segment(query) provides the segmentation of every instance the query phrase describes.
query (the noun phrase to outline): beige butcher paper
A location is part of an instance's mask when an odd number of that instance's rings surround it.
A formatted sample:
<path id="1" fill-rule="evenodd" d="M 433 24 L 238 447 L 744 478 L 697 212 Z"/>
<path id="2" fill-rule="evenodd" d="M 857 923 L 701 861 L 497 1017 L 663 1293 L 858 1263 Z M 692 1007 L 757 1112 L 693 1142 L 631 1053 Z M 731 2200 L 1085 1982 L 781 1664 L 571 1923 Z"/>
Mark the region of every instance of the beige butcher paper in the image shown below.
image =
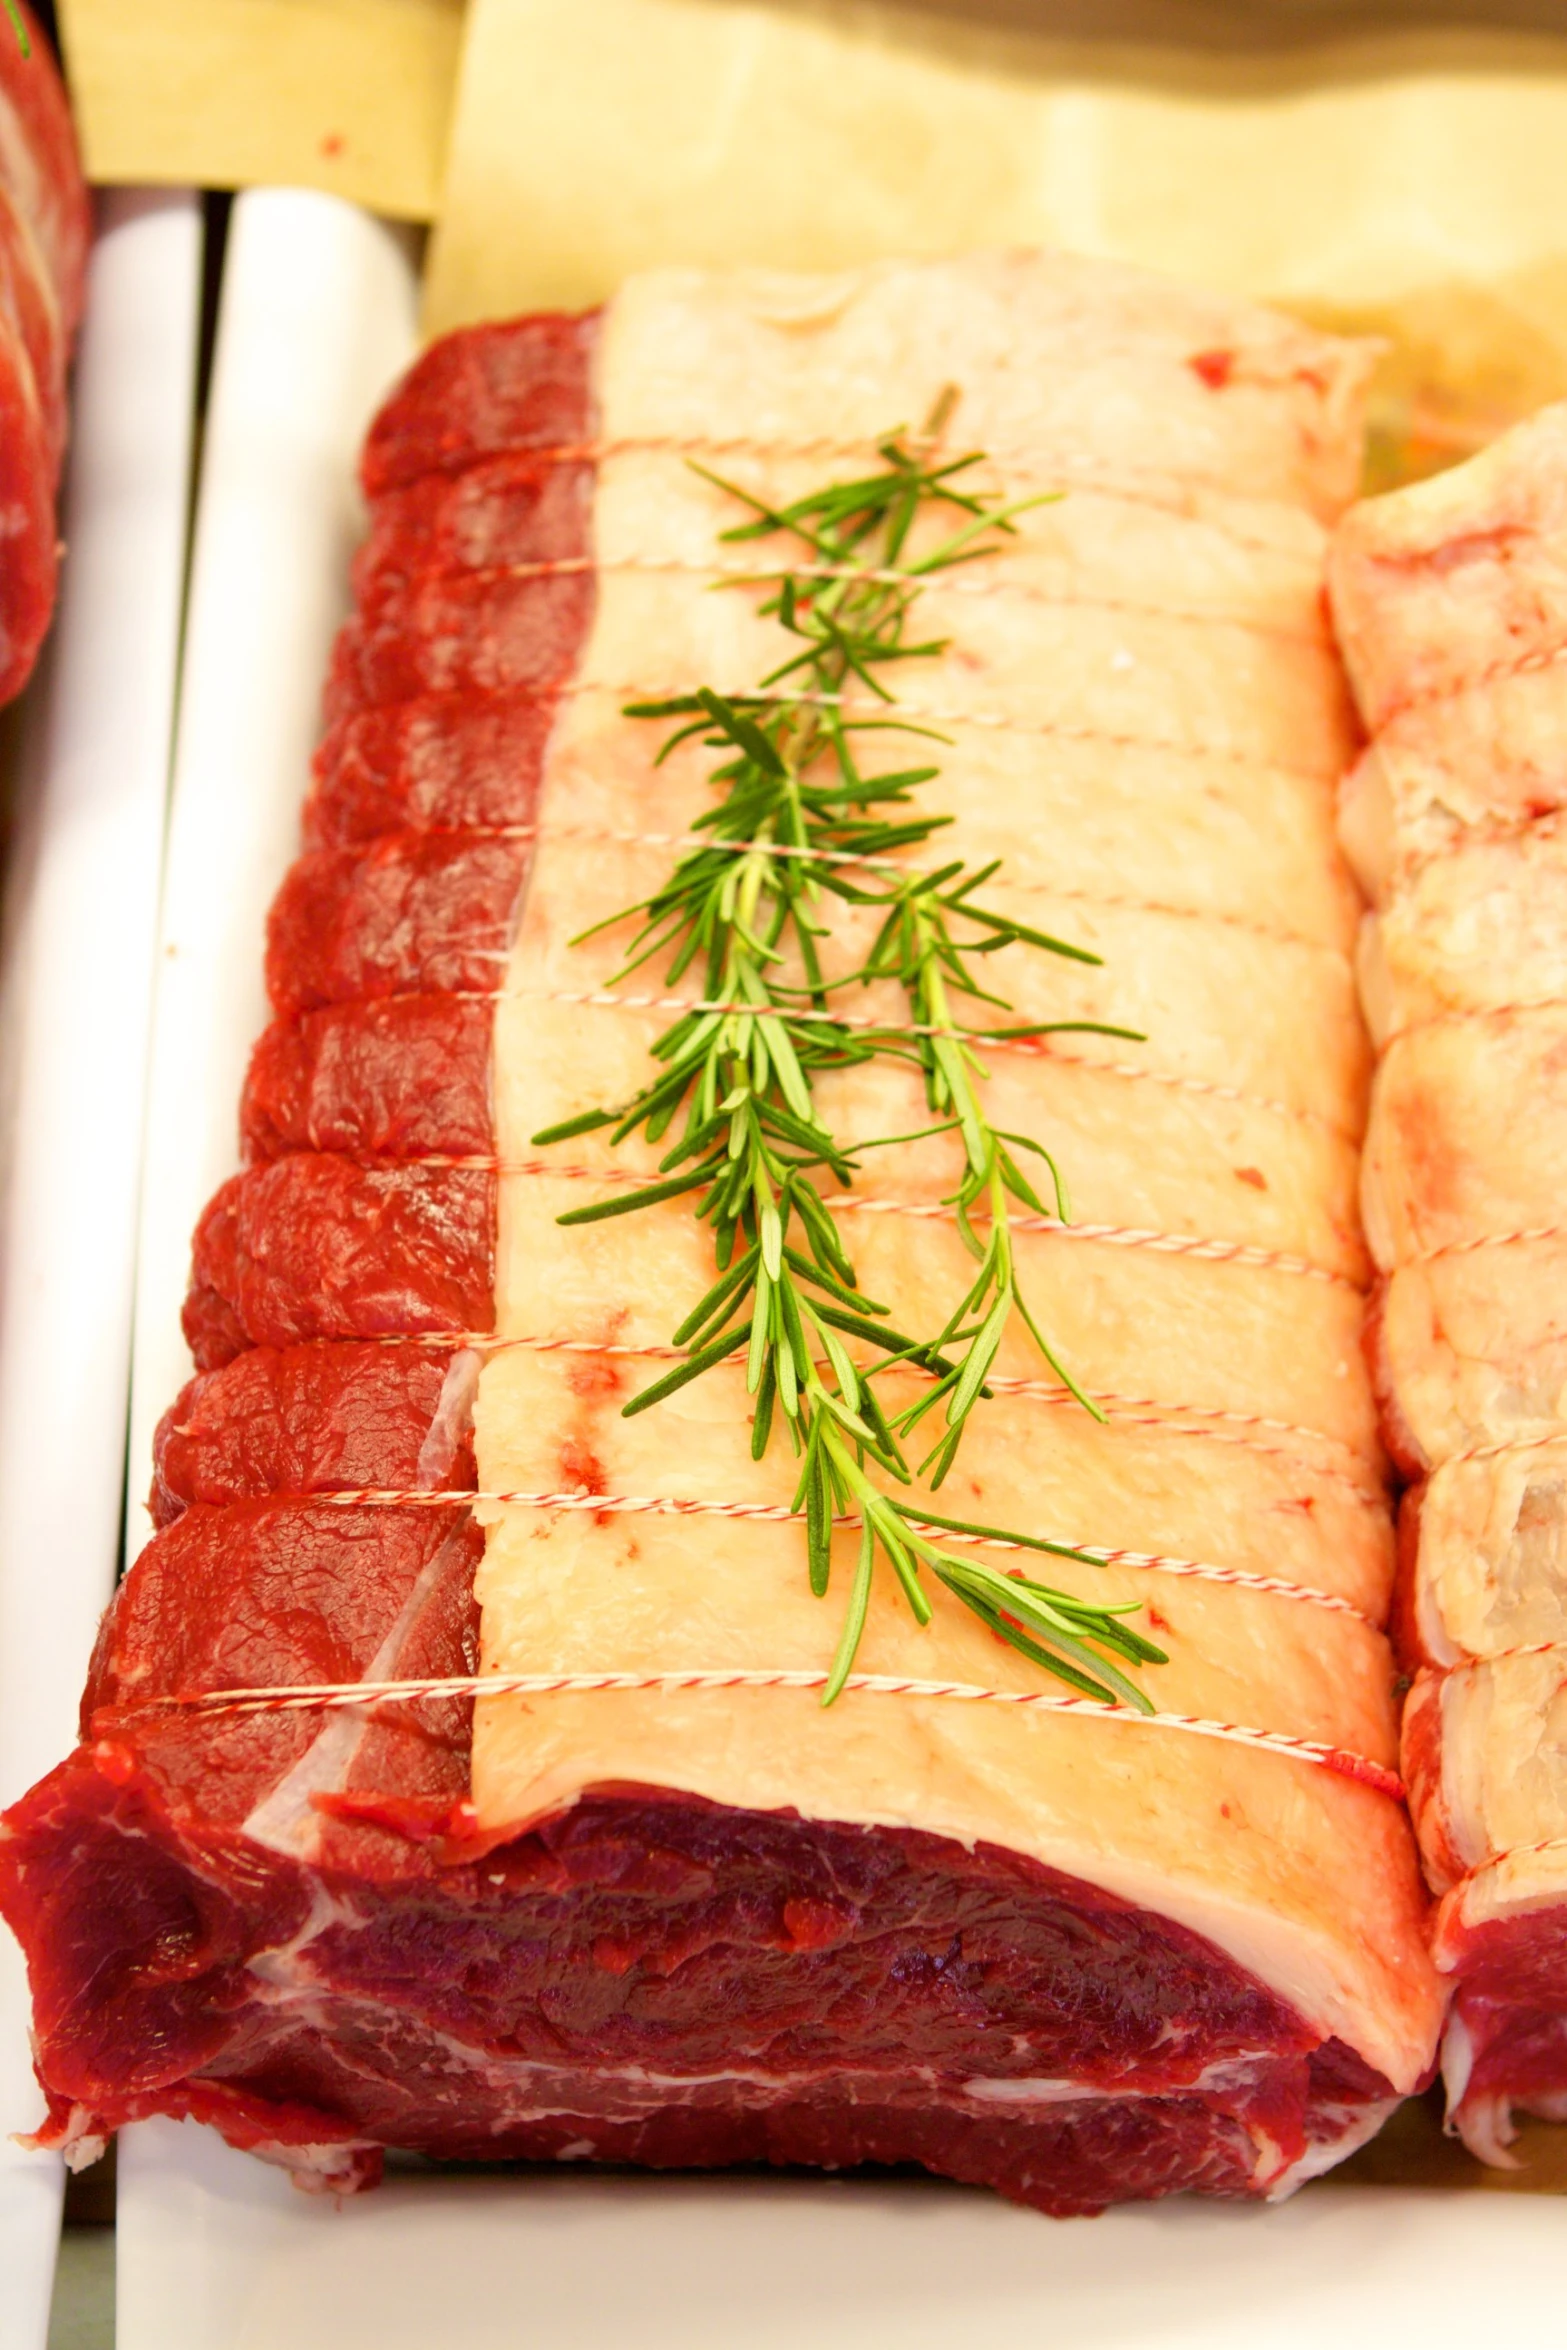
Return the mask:
<path id="1" fill-rule="evenodd" d="M 1143 1676 L 1156 1708 L 1395 1761 L 1397 1731 L 1386 1623 L 1393 1559 L 1386 1471 L 1358 1341 L 1367 1262 L 1354 1198 L 1370 1056 L 1353 989 L 1357 898 L 1332 845 L 1332 790 L 1353 738 L 1321 599 L 1325 530 L 1354 485 L 1362 354 L 1265 313 L 1066 256 L 1014 254 L 817 278 L 663 272 L 632 281 L 607 309 L 598 353 L 597 616 L 548 756 L 536 864 L 496 1019 L 494 1076 L 500 1184 L 496 1333 L 476 1411 L 482 1491 L 788 1504 L 794 1469 L 781 1439 L 755 1464 L 742 1371 L 726 1366 L 630 1422 L 620 1407 L 664 1367 L 671 1333 L 711 1280 L 710 1243 L 684 1202 L 565 1232 L 554 1219 L 654 1163 L 649 1147 L 590 1135 L 540 1150 L 535 1132 L 637 1090 L 669 1014 L 657 966 L 615 983 L 628 931 L 571 941 L 658 884 L 684 831 L 711 803 L 708 754 L 691 745 L 655 769 L 663 728 L 622 714 L 634 693 L 752 688 L 780 655 L 756 588 L 714 583 L 756 558 L 718 541 L 740 511 L 688 458 L 776 501 L 863 468 L 878 438 L 958 390 L 947 444 L 987 452 L 982 480 L 1011 498 L 1062 493 L 1024 515 L 1006 551 L 930 584 L 918 625 L 948 649 L 899 671 L 901 712 L 939 733 L 925 803 L 956 819 L 942 852 L 1002 860 L 995 901 L 1102 954 L 1098 968 L 1009 948 L 992 974 L 1023 1017 L 1111 1020 L 1146 1040 L 1076 1035 L 992 1053 L 989 1114 L 1050 1143 L 1070 1186 L 1074 1225 L 1019 1239 L 1025 1289 L 1105 1420 L 1094 1421 L 1015 1333 L 936 1507 L 1141 1558 L 1104 1567 L 1051 1561 L 1051 1577 L 1097 1599 L 1135 1602 L 1171 1660 Z M 1022 1852 L 1197 1929 L 1408 2091 L 1428 2066 L 1439 2012 L 1408 1821 L 1379 1788 L 1295 1757 L 1140 1721 L 851 1691 L 824 1713 L 814 1691 L 745 1688 L 492 1697 L 477 1708 L 472 1792 L 487 1828 L 524 1823 L 606 1783 L 675 1787 L 729 1805 L 920 1830 Z M 853 1550 L 840 1536 L 829 1600 L 811 1596 L 798 1523 L 488 1503 L 479 1593 L 486 1672 L 825 1669 L 834 1651 Z M 904 1326 L 939 1328 L 971 1276 L 948 1210 L 958 1163 L 948 1136 L 871 1153 L 839 1211 L 865 1285 Z M 886 1584 L 876 1590 L 858 1669 L 1012 1690 L 1048 1684 L 939 1590 L 925 1631 Z M 844 1135 L 894 1134 L 928 1122 L 918 1085 L 882 1061 L 820 1083 L 826 1121 Z M 839 961 L 865 940 L 845 919 Z"/>

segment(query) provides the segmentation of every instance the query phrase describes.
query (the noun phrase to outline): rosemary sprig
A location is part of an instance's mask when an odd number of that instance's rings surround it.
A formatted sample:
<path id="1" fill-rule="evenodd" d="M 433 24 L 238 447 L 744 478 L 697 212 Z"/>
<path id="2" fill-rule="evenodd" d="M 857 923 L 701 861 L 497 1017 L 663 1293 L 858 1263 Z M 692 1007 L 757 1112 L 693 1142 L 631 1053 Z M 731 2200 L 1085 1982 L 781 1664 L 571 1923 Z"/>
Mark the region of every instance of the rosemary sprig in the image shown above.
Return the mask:
<path id="1" fill-rule="evenodd" d="M 32 52 L 31 44 L 25 21 L 15 0 L 0 0 L 15 36 L 20 55 L 25 60 L 30 59 Z"/>
<path id="2" fill-rule="evenodd" d="M 628 706 L 628 715 L 676 719 L 658 759 L 694 737 L 717 753 L 718 803 L 697 822 L 708 836 L 649 898 L 585 932 L 637 923 L 618 980 L 659 959 L 671 987 L 700 962 L 705 996 L 653 1045 L 658 1073 L 619 1110 L 594 1110 L 537 1134 L 539 1146 L 605 1127 L 616 1145 L 638 1131 L 658 1144 L 682 1121 L 653 1182 L 562 1216 L 564 1226 L 596 1221 L 688 1194 L 713 1235 L 717 1279 L 673 1335 L 686 1358 L 624 1408 L 636 1415 L 743 1350 L 758 1460 L 780 1414 L 801 1467 L 792 1507 L 803 1515 L 811 1589 L 828 1592 L 834 1523 L 859 1525 L 858 1558 L 825 1705 L 839 1694 L 860 1645 L 878 1556 L 892 1569 L 917 1622 L 931 1619 L 922 1568 L 1013 1647 L 1080 1693 L 1152 1710 L 1118 1665 L 1165 1662 L 1164 1653 L 1123 1620 L 1138 1609 L 1097 1605 L 938 1545 L 932 1527 L 1085 1560 L 1072 1546 L 942 1518 L 884 1488 L 913 1482 L 901 1440 L 939 1406 L 944 1425 L 920 1469 L 938 1487 L 953 1461 L 1014 1313 L 1079 1403 L 1102 1418 L 1046 1339 L 1017 1282 L 1011 1208 L 1069 1219 L 1066 1185 L 1052 1156 L 1034 1139 L 991 1127 L 979 1092 L 981 1044 L 1072 1029 L 1135 1035 L 1087 1020 L 968 1026 L 953 1001 L 1010 1011 L 974 966 L 1003 947 L 1021 945 L 1091 964 L 1100 958 L 981 902 L 996 862 L 972 871 L 959 859 L 923 872 L 892 861 L 929 841 L 950 819 L 916 812 L 911 794 L 938 771 L 928 765 L 867 774 L 856 739 L 870 730 L 930 734 L 895 718 L 851 714 L 844 697 L 855 683 L 888 706 L 887 665 L 939 654 L 946 640 L 913 640 L 908 619 L 924 578 L 994 552 L 1033 499 L 1009 506 L 964 482 L 979 456 L 938 461 L 933 452 L 951 403 L 946 395 L 918 442 L 896 432 L 878 444 L 882 470 L 777 508 L 707 474 L 751 510 L 726 541 L 787 535 L 805 546 L 808 560 L 766 575 L 763 607 L 799 645 L 749 694 L 696 693 Z M 862 1150 L 912 1135 L 845 1145 L 822 1122 L 814 1096 L 819 1075 L 881 1057 L 918 1067 L 934 1122 L 919 1134 L 960 1136 L 964 1174 L 947 1202 L 979 1270 L 935 1339 L 906 1336 L 860 1287 L 821 1184 L 850 1185 Z M 829 898 L 877 918 L 874 944 L 858 969 L 830 976 L 821 959 Z M 879 981 L 902 989 L 909 1025 L 851 1024 L 833 998 Z M 928 1391 L 894 1420 L 883 1411 L 873 1380 L 895 1366 L 926 1373 Z M 934 546 L 912 552 L 915 523 L 932 507 L 959 519 Z M 1053 1208 L 1048 1211 L 1019 1162 L 1024 1151 L 1044 1162 Z"/>

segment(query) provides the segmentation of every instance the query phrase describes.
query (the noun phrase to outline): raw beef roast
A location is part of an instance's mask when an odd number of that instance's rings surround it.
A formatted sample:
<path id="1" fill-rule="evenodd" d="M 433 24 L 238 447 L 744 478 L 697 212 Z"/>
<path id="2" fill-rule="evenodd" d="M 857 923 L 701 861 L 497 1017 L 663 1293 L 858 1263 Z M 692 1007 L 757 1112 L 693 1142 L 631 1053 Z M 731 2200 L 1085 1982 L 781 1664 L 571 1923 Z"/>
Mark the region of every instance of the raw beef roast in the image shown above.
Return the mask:
<path id="1" fill-rule="evenodd" d="M 1567 2119 L 1567 1779 L 1561 1731 L 1567 1648 L 1567 1097 L 1567 406 L 1548 410 L 1457 471 L 1363 507 L 1342 526 L 1331 561 L 1335 613 L 1372 742 L 1344 785 L 1344 837 L 1374 899 L 1360 954 L 1366 1005 L 1381 1048 L 1364 1169 L 1366 1225 L 1379 1267 L 1373 1358 L 1390 1440 L 1416 1484 L 1405 1499 L 1400 1625 L 1415 1681 L 1405 1720 L 1405 1763 L 1428 1876 L 1438 1894 L 1435 1957 L 1458 1985 L 1443 2054 L 1451 2110 L 1474 2152 L 1506 2164 L 1514 2108 Z"/>
<path id="2" fill-rule="evenodd" d="M 91 218 L 65 93 L 45 37 L 28 14 L 31 54 L 23 57 L 12 22 L 0 18 L 0 535 L 5 549 L 0 571 L 0 701 L 9 700 L 26 683 L 52 611 L 58 562 L 55 497 L 66 436 L 66 374 L 82 297 Z"/>
<path id="3" fill-rule="evenodd" d="M 274 1012 L 244 1098 L 248 1161 L 202 1218 L 186 1318 L 198 1372 L 159 1430 L 152 1539 L 104 1624 L 76 1753 L 7 1816 L 0 1897 L 29 1950 L 51 2141 L 82 2152 L 136 2114 L 196 2114 L 310 2181 L 368 2180 L 382 2151 L 655 2163 L 912 2161 L 1058 2212 L 1184 2189 L 1276 2196 L 1351 2150 L 1431 2068 L 1440 2009 L 1413 1841 L 1396 1793 L 1389 1488 L 1358 1344 L 1367 1267 L 1354 1198 L 1368 1059 L 1350 968 L 1357 907 L 1331 835 L 1349 719 L 1321 602 L 1325 533 L 1355 479 L 1361 355 L 1271 316 L 1065 257 L 1006 256 L 806 280 L 668 274 L 633 282 L 602 316 L 475 329 L 426 353 L 371 429 L 357 607 L 335 656 L 303 856 L 278 896 L 267 965 Z M 659 730 L 623 711 L 635 692 L 750 687 L 778 660 L 779 635 L 720 535 L 739 511 L 713 470 L 770 501 L 853 473 L 954 384 L 952 438 L 1008 496 L 1065 491 L 1026 514 L 1004 553 L 929 584 L 901 703 L 943 738 L 927 797 L 1009 906 L 1101 954 L 1100 967 L 1005 951 L 995 977 L 1024 1018 L 1109 1020 L 1147 1040 L 1079 1034 L 995 1050 L 988 1089 L 995 1123 L 1046 1135 L 1065 1165 L 1078 1222 L 1020 1233 L 1025 1280 L 1104 1419 L 1091 1418 L 1026 1344 L 1007 1342 L 941 1506 L 1109 1551 L 1109 1563 L 1055 1562 L 1072 1589 L 1132 1605 L 1171 1657 L 1146 1675 L 1155 1718 L 851 1690 L 824 1713 L 816 1691 L 766 1685 L 449 1696 L 347 1711 L 194 1712 L 197 1692 L 497 1673 L 819 1672 L 833 1654 L 847 1560 L 827 1606 L 810 1595 L 786 1456 L 751 1461 L 743 1383 L 720 1369 L 639 1419 L 620 1417 L 709 1276 L 704 1235 L 681 1205 L 563 1232 L 554 1218 L 649 1162 L 594 1135 L 541 1150 L 534 1133 L 641 1083 L 663 980 L 613 984 L 624 936 L 569 942 L 655 885 L 712 790 L 696 745 L 655 766 Z M 950 1212 L 951 1136 L 875 1152 L 845 1205 L 866 1287 L 920 1327 L 939 1327 L 970 1277 Z M 926 1631 L 878 1589 L 859 1662 L 865 1673 L 1018 1693 L 1052 1685 L 941 1595 Z M 886 1062 L 822 1081 L 839 1132 L 891 1134 L 928 1123 L 915 1084 Z"/>

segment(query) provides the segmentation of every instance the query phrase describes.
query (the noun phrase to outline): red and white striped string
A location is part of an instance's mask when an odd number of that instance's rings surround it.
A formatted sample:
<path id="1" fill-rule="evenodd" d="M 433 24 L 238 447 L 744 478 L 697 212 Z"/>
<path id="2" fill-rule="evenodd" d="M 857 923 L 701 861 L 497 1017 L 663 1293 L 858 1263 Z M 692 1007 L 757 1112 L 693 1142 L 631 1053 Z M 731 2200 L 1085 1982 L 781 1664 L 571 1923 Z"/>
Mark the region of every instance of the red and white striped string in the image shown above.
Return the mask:
<path id="1" fill-rule="evenodd" d="M 657 1692 L 760 1690 L 821 1691 L 830 1680 L 826 1671 L 782 1669 L 670 1670 L 672 1671 L 481 1675 L 371 1682 L 306 1684 L 212 1690 L 137 1701 L 133 1711 L 185 1711 L 205 1715 L 331 1710 L 427 1700 Z M 1185 1714 L 1143 1711 L 1078 1695 L 1005 1690 L 957 1682 L 851 1673 L 844 1685 L 846 1694 L 1004 1706 L 1027 1712 L 1088 1715 L 1112 1724 L 1170 1731 L 1226 1742 L 1307 1764 L 1353 1781 L 1395 1801 L 1403 1801 L 1404 1788 L 1396 1773 L 1370 1758 L 1330 1744 Z"/>
<path id="2" fill-rule="evenodd" d="M 765 1524 L 799 1524 L 799 1514 L 785 1503 L 594 1493 L 582 1488 L 558 1491 L 448 1489 L 423 1487 L 359 1487 L 290 1495 L 286 1499 L 310 1507 L 434 1509 L 457 1506 L 528 1509 L 544 1513 L 578 1513 L 600 1518 L 641 1515 L 683 1519 L 699 1517 Z M 1345 1597 L 1287 1580 L 1179 1556 L 1061 1541 L 1058 1549 L 1090 1564 L 1158 1573 L 1236 1587 L 1312 1604 L 1375 1628 L 1368 1614 Z M 912 1516 L 913 1530 L 941 1546 L 986 1549 L 1047 1559 L 1059 1554 L 997 1534 L 956 1531 Z M 863 1520 L 853 1513 L 835 1516 L 833 1526 L 846 1531 L 859 1530 Z"/>
<path id="3" fill-rule="evenodd" d="M 985 463 L 1010 480 L 1047 478 L 1052 488 L 1153 509 L 1264 555 L 1302 575 L 1315 592 L 1320 559 L 1299 544 L 1297 505 L 1284 499 L 1274 500 L 1289 518 L 1288 539 L 1244 529 L 1229 514 L 1193 511 L 1193 494 L 1207 492 L 1231 508 L 1238 504 L 1255 511 L 1259 500 L 1239 492 L 1232 480 L 1193 468 L 1163 469 L 1118 465 L 1114 471 L 1080 448 L 1052 454 L 1032 445 L 1010 449 L 992 446 L 985 451 Z M 594 441 L 543 446 L 523 452 L 531 462 L 598 464 L 622 455 L 665 454 L 682 457 L 839 458 L 859 460 L 880 449 L 877 438 L 672 435 L 613 436 Z"/>
<path id="4" fill-rule="evenodd" d="M 910 876 L 935 870 L 910 860 L 798 844 L 715 836 L 711 833 L 650 831 L 598 825 L 548 824 L 517 822 L 408 823 L 406 829 L 422 838 L 639 847 L 810 862 L 820 865 Z M 1297 946 L 1348 962 L 1348 950 L 1329 940 L 1231 912 L 1066 885 L 1057 882 L 1019 881 L 1009 873 L 1006 886 L 1012 894 L 1043 897 L 1075 905 L 1145 913 L 1232 929 L 1282 945 Z"/>
<path id="5" fill-rule="evenodd" d="M 624 555 L 609 557 L 587 554 L 525 561 L 442 565 L 432 574 L 438 578 L 500 576 L 518 579 L 626 574 L 687 576 L 707 583 L 772 587 L 783 568 L 793 579 L 910 587 L 981 600 L 1005 598 L 1069 610 L 1090 610 L 1201 628 L 1229 629 L 1286 643 L 1331 659 L 1332 646 L 1324 626 L 1292 628 L 1248 614 L 1050 588 L 1032 579 L 954 569 L 924 572 L 807 561 L 782 562 L 767 570 L 750 565 L 720 565 L 679 555 Z"/>
<path id="6" fill-rule="evenodd" d="M 1317 786 L 1336 785 L 1339 768 L 1308 766 L 1245 747 L 1194 742 L 1152 734 L 1139 734 L 1045 719 L 1022 719 L 1009 712 L 945 706 L 900 698 L 895 706 L 899 713 L 925 724 L 1096 745 L 1218 763 L 1254 774 L 1260 771 L 1283 775 Z M 770 703 L 793 707 L 808 705 L 844 709 L 851 724 L 861 719 L 884 723 L 876 714 L 886 706 L 867 696 L 863 702 L 851 695 L 800 690 L 792 692 L 737 688 L 735 697 L 747 704 Z M 657 703 L 690 697 L 691 685 L 659 685 L 587 678 L 553 689 L 561 700 L 601 695 L 623 703 Z"/>
<path id="7" fill-rule="evenodd" d="M 1274 1272 L 1360 1291 L 1348 1275 L 1292 1253 L 1200 1236 L 1099 1223 L 1076 1222 L 1028 1213 L 1009 1217 L 1011 1230 Z M 405 1154 L 382 1162 L 364 1159 L 360 1162 L 456 1171 L 492 1172 L 503 1177 L 594 1183 L 610 1187 L 632 1188 L 662 1180 L 655 1172 L 638 1172 L 620 1167 L 559 1164 L 540 1158 L 507 1160 L 491 1152 Z M 826 1195 L 821 1203 L 830 1213 L 877 1215 L 955 1223 L 957 1210 L 948 1201 L 911 1201 L 854 1194 Z M 989 1221 L 981 1209 L 973 1217 L 976 1225 Z"/>

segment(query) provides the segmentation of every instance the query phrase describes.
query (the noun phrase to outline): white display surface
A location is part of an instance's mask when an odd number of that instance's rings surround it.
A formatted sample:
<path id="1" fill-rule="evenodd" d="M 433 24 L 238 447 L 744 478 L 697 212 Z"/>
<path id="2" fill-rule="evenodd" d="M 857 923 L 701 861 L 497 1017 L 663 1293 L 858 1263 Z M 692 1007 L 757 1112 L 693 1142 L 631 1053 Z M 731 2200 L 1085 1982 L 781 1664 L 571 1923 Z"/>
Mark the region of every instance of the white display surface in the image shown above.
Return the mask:
<path id="1" fill-rule="evenodd" d="M 1475 2350 L 1502 2320 L 1511 2339 L 1559 2342 L 1567 2216 L 1560 2201 L 1435 2191 L 1314 2187 L 1281 2208 L 1170 2202 L 1060 2223 L 939 2182 L 555 2175 L 398 2180 L 341 2207 L 307 2196 L 191 2124 L 157 2123 L 136 2133 L 135 2178 L 145 2218 L 121 2253 L 120 2350 L 492 2350 L 998 2350 L 1443 2350 Z"/>
<path id="2" fill-rule="evenodd" d="M 60 609 L 42 668 L 26 701 L 7 891 L 3 1002 L 5 1076 L 0 1189 L 0 1804 L 8 1803 L 68 1752 L 92 1636 L 114 1580 L 123 1500 L 138 1172 L 185 558 L 201 288 L 202 212 L 193 194 L 109 192 L 100 198 L 84 331 L 75 376 Z M 7 2350 L 43 2350 L 64 2177 L 59 2157 L 24 2152 L 9 2136 L 43 2117 L 26 2040 L 27 1998 L 20 1951 L 0 1926 L 0 2341 Z"/>
<path id="3" fill-rule="evenodd" d="M 1567 2208 L 1554 2199 L 1316 2186 L 1279 2210 L 1174 2202 L 1060 2223 L 939 2183 L 557 2174 L 405 2176 L 346 2204 L 298 2194 L 284 2177 L 192 2125 L 157 2122 L 125 2133 L 121 2145 L 118 2350 L 628 2350 L 1020 2350 L 1382 2350 L 1408 2339 L 1428 2350 L 1471 2350 L 1497 2323 L 1556 2339 Z M 249 1044 L 262 1019 L 262 910 L 290 854 L 331 631 L 345 601 L 352 455 L 369 408 L 411 343 L 414 284 L 404 248 L 331 199 L 263 193 L 241 199 L 230 253 L 200 510 L 170 862 L 136 1358 L 135 1477 L 145 1475 L 151 1426 L 188 1367 L 176 1326 L 192 1221 L 233 1160 L 235 1106 Z"/>

